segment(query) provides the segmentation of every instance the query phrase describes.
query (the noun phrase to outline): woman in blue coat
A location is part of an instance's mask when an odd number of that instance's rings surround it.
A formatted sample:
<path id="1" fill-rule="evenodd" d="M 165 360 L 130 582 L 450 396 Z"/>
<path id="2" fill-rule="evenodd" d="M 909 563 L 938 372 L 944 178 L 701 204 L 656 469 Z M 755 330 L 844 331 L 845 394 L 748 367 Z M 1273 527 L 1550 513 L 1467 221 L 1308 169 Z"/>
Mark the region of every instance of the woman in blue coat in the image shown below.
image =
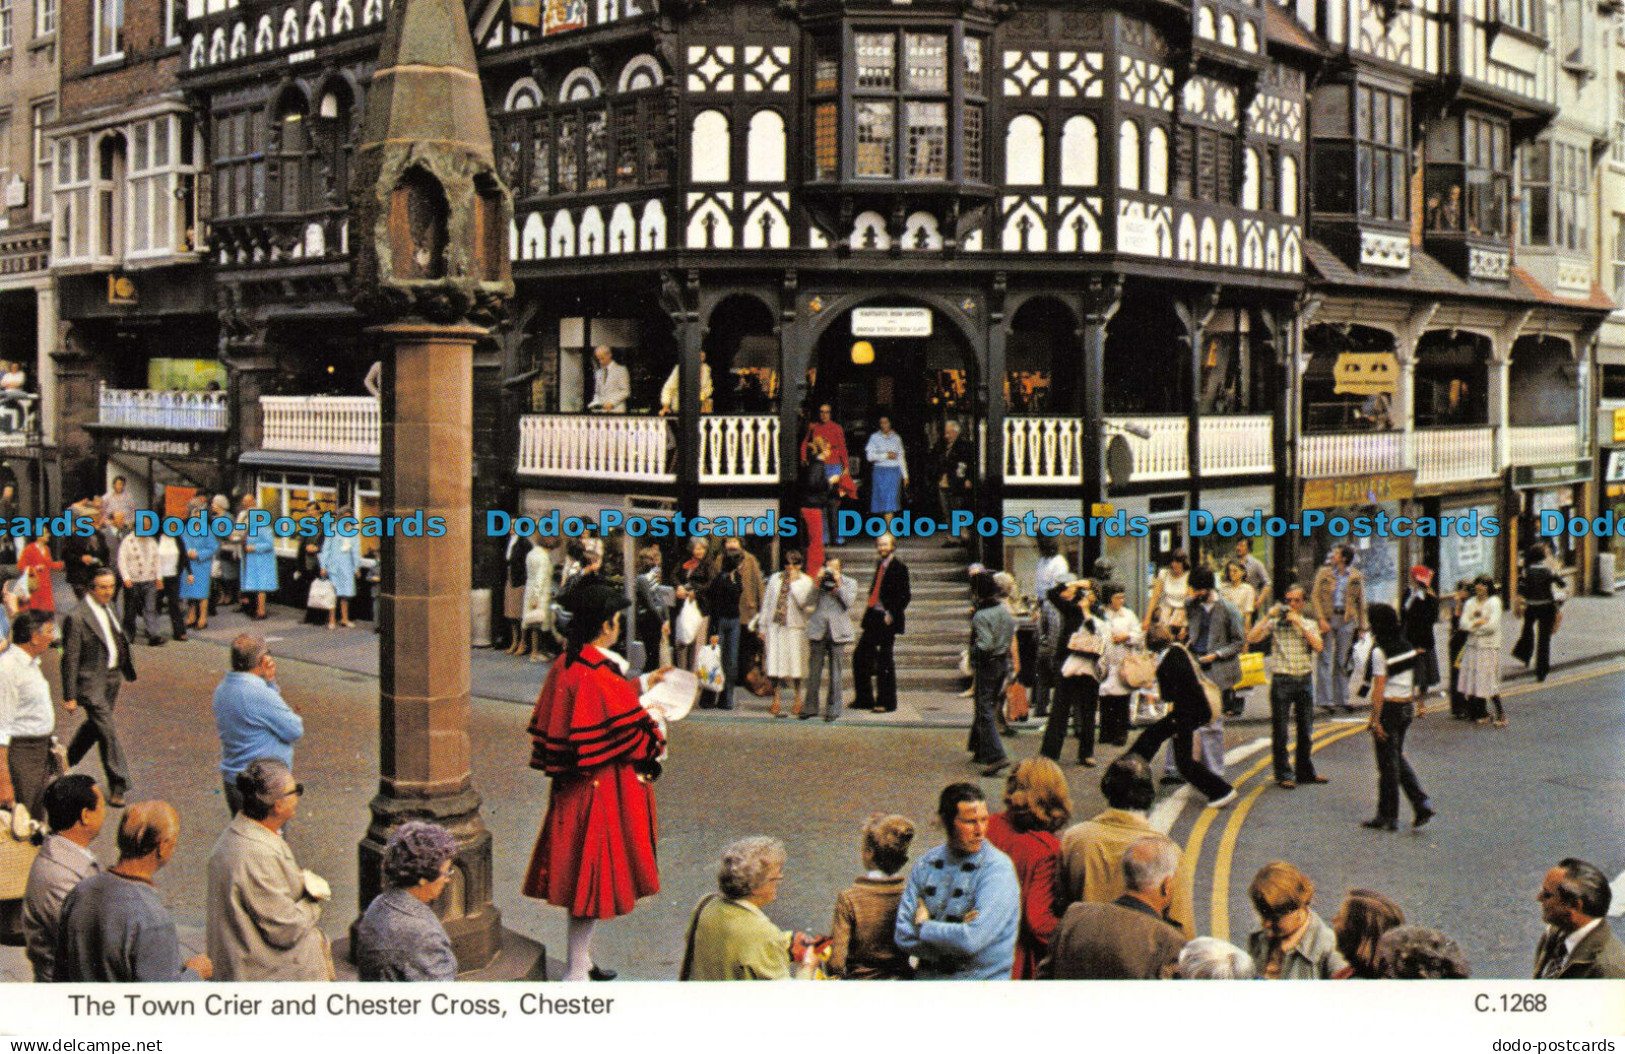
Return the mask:
<path id="1" fill-rule="evenodd" d="M 255 611 L 251 617 L 256 620 L 266 619 L 266 594 L 278 590 L 278 572 L 274 535 L 269 524 L 257 527 L 249 526 L 243 538 L 243 558 L 240 577 L 240 591 L 244 594 L 256 594 Z M 255 514 L 257 502 L 251 494 L 243 498 L 244 509 L 250 519 Z"/>
<path id="2" fill-rule="evenodd" d="M 193 516 L 200 512 L 208 516 L 208 507 L 199 502 L 189 513 L 187 530 L 180 539 L 188 562 L 181 576 L 180 597 L 188 603 L 189 612 L 187 625 L 201 630 L 207 626 L 213 560 L 221 540 L 206 529 L 201 535 L 195 532 Z"/>
<path id="3" fill-rule="evenodd" d="M 355 594 L 355 581 L 359 566 L 359 538 L 332 534 L 325 539 L 319 558 L 322 576 L 333 585 L 337 598 L 337 624 L 348 627 L 353 625 L 348 616 L 348 603 Z M 334 628 L 335 611 L 328 611 L 328 629 Z"/>

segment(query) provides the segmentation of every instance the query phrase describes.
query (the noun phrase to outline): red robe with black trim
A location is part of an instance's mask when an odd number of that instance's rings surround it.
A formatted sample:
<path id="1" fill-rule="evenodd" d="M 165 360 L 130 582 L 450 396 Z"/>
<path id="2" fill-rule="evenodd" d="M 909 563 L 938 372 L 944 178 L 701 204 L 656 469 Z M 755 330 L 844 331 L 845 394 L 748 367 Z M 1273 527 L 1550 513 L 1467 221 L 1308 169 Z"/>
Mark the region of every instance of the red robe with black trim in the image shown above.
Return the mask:
<path id="1" fill-rule="evenodd" d="M 638 768 L 654 762 L 664 750 L 664 739 L 653 717 L 640 705 L 636 684 L 626 680 L 612 660 L 589 644 L 574 662 L 563 656 L 554 663 L 538 699 L 529 728 L 533 741 L 531 767 L 545 770 L 553 779 L 548 809 L 525 878 L 523 894 L 567 909 L 573 917 L 600 919 L 629 914 L 637 900 L 660 890 L 656 858 L 656 813 L 651 787 Z"/>

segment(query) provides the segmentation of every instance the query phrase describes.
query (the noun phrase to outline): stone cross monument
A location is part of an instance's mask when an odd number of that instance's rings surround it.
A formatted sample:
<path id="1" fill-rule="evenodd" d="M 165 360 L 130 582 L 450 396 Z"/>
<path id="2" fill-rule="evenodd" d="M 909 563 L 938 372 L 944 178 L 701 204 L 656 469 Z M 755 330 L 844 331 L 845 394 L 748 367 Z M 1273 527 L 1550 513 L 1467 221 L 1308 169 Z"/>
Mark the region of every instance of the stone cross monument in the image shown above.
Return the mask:
<path id="1" fill-rule="evenodd" d="M 383 539 L 380 611 L 380 787 L 371 805 L 372 822 L 360 848 L 360 901 L 363 909 L 382 888 L 381 857 L 390 831 L 406 819 L 429 819 L 450 829 L 459 843 L 452 881 L 435 907 L 450 934 L 461 972 L 488 968 L 503 949 L 504 935 L 492 897 L 492 840 L 480 816 L 481 799 L 472 786 L 469 747 L 472 409 L 472 352 L 513 292 L 507 247 L 512 199 L 495 172 L 489 127 L 463 0 L 394 0 L 366 102 L 352 190 L 351 241 L 357 304 L 377 323 L 368 331 L 383 359 L 381 498 L 383 515 L 439 517 L 446 527 L 442 537 L 393 536 Z"/>

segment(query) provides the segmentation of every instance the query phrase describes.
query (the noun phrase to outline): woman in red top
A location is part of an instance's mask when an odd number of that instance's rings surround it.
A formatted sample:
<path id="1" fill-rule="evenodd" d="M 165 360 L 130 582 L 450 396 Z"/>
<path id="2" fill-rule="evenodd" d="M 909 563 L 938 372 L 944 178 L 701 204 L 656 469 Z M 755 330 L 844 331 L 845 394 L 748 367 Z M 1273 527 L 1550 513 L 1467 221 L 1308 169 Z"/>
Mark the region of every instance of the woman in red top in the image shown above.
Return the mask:
<path id="1" fill-rule="evenodd" d="M 1013 979 L 1034 979 L 1038 965 L 1048 952 L 1050 940 L 1059 920 L 1054 910 L 1054 879 L 1060 848 L 1056 833 L 1069 822 L 1072 807 L 1068 787 L 1059 766 L 1047 757 L 1037 756 L 1020 762 L 1009 775 L 1004 795 L 1005 811 L 989 817 L 987 840 L 1009 857 L 1015 866 L 1021 890 L 1022 913 L 1012 973 Z"/>
<path id="2" fill-rule="evenodd" d="M 39 536 L 29 543 L 24 549 L 18 560 L 19 573 L 28 575 L 28 586 L 30 593 L 27 609 L 54 615 L 54 601 L 51 572 L 64 569 L 63 561 L 53 560 L 49 544 L 51 537 L 49 530 L 42 526 Z"/>
<path id="3" fill-rule="evenodd" d="M 570 916 L 566 980 L 610 980 L 616 974 L 592 964 L 590 942 L 595 921 L 629 914 L 637 900 L 660 890 L 656 858 L 656 815 L 651 783 L 658 775 L 666 744 L 662 723 L 639 703 L 639 688 L 625 678 L 626 661 L 608 648 L 619 639 L 625 596 L 603 581 L 590 581 L 566 594 L 561 603 L 571 614 L 564 653 L 552 666 L 528 726 L 533 740 L 531 767 L 544 770 L 553 779 L 548 808 L 524 881 L 523 894 L 568 909 Z M 664 670 L 644 676 L 645 688 L 663 678 Z"/>

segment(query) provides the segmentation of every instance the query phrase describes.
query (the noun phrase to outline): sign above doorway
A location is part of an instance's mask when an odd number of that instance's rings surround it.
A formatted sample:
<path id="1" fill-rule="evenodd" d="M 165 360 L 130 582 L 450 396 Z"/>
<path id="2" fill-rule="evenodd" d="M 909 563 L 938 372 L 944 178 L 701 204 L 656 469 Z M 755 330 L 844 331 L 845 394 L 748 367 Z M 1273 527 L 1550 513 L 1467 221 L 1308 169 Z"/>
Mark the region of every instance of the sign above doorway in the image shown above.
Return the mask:
<path id="1" fill-rule="evenodd" d="M 928 337 L 932 335 L 932 313 L 929 308 L 917 307 L 862 307 L 853 309 L 851 313 L 852 335 L 856 337 Z"/>

